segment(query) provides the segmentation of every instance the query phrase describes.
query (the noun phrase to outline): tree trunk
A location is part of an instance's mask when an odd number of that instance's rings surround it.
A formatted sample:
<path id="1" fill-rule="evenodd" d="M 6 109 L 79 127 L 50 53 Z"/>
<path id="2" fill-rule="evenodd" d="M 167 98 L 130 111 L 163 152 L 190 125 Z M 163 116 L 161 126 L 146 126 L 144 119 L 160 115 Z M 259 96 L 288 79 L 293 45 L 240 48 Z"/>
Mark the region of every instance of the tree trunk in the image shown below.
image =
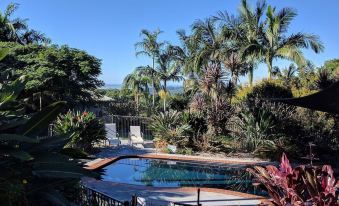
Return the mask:
<path id="1" fill-rule="evenodd" d="M 253 84 L 253 81 L 254 69 L 252 68 L 251 67 L 248 73 L 249 84 L 251 88 Z"/>
<path id="2" fill-rule="evenodd" d="M 164 108 L 164 113 L 166 110 L 166 105 L 167 91 L 167 80 L 164 80 L 164 90 L 165 94 L 164 99 L 164 104 L 163 102 L 164 106 L 163 104 Z"/>
<path id="3" fill-rule="evenodd" d="M 138 114 L 139 112 L 139 94 L 137 93 L 135 97 L 136 104 L 136 108 Z"/>
<path id="4" fill-rule="evenodd" d="M 272 76 L 272 69 L 273 65 L 272 67 L 273 63 L 273 60 L 270 58 L 269 58 L 266 63 L 268 67 L 268 79 L 271 80 Z"/>
<path id="5" fill-rule="evenodd" d="M 154 109 L 155 103 L 155 84 L 153 79 L 152 81 L 152 91 L 153 89 L 152 94 L 152 103 Z"/>
<path id="6" fill-rule="evenodd" d="M 152 93 L 153 97 L 152 98 L 152 103 L 154 109 L 155 103 L 155 88 L 154 77 L 152 74 L 152 85 L 153 89 Z M 154 71 L 154 63 L 155 59 L 153 55 L 153 58 L 152 67 Z"/>

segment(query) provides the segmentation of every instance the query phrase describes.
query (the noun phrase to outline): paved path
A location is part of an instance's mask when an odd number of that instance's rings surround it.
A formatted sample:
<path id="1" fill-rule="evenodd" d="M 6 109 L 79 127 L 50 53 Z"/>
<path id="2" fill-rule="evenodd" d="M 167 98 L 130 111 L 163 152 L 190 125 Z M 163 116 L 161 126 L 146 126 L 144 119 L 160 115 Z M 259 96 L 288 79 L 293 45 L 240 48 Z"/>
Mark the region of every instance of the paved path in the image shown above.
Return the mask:
<path id="1" fill-rule="evenodd" d="M 161 188 L 140 186 L 118 183 L 103 181 L 87 178 L 86 177 L 83 181 L 85 185 L 93 189 L 101 192 L 105 194 L 121 201 L 129 201 L 132 195 L 136 195 L 145 199 L 148 206 L 156 205 L 159 206 L 164 206 L 171 205 L 170 202 L 176 202 L 192 204 L 196 203 L 197 199 L 197 188 Z M 200 203 L 204 206 L 245 205 L 257 205 L 261 203 L 264 199 L 258 196 L 239 193 L 231 191 L 223 190 L 222 189 L 223 193 L 215 192 L 209 189 L 201 189 L 200 198 Z"/>

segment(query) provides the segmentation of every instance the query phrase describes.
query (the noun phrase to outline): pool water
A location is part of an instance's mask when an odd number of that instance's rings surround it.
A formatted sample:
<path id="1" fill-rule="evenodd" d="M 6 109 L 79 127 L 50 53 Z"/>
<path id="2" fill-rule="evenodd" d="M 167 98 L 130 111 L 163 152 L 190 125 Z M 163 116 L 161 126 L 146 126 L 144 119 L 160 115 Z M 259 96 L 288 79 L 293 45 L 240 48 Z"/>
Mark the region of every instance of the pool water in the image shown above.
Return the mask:
<path id="1" fill-rule="evenodd" d="M 120 183 L 124 183 L 136 185 L 160 187 L 205 187 L 225 189 L 255 194 L 261 194 L 260 190 L 252 185 L 252 177 L 245 171 L 246 166 L 241 165 L 215 164 L 196 162 L 163 160 L 140 158 L 125 158 L 117 161 L 103 168 L 102 171 L 101 179 L 105 181 L 110 181 Z"/>

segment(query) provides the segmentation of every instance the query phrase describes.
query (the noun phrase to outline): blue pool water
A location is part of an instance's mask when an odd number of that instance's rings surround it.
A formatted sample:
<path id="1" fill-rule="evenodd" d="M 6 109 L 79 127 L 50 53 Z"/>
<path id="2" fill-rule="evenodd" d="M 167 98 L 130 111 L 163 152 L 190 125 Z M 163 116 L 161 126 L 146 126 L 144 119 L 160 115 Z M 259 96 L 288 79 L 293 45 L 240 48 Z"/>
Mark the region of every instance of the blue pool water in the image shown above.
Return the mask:
<path id="1" fill-rule="evenodd" d="M 176 161 L 152 159 L 138 158 L 125 158 L 117 161 L 103 168 L 101 178 L 102 180 L 137 185 L 160 187 L 206 187 L 235 190 L 236 191 L 258 194 L 258 189 L 253 187 L 252 182 L 252 177 L 245 171 L 246 166 L 239 165 L 209 164 L 198 162 L 192 162 Z"/>

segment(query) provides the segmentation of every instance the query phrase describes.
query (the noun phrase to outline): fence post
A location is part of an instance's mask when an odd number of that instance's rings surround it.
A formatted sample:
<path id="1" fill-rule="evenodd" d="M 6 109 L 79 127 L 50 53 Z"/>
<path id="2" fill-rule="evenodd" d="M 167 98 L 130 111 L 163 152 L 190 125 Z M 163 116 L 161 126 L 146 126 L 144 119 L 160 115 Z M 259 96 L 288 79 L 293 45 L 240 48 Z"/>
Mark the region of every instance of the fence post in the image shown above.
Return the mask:
<path id="1" fill-rule="evenodd" d="M 126 200 L 123 204 L 123 206 L 130 206 L 129 202 L 127 201 Z"/>
<path id="2" fill-rule="evenodd" d="M 132 196 L 131 206 L 137 206 L 137 196 L 135 195 Z"/>
<path id="3" fill-rule="evenodd" d="M 201 206 L 200 201 L 200 188 L 198 188 L 197 193 L 197 206 Z"/>

